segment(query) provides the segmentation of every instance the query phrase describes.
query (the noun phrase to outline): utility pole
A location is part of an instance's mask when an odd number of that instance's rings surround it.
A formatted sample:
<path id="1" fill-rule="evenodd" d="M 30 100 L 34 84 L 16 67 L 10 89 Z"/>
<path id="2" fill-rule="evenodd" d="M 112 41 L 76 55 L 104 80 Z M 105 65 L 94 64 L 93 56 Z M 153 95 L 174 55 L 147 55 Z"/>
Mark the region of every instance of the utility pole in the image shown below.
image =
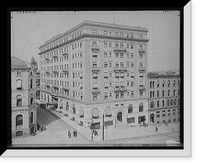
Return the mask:
<path id="1" fill-rule="evenodd" d="M 102 129 L 103 127 L 102 131 L 103 129 L 102 133 L 102 137 L 104 141 L 104 113 L 103 115 L 103 126 Z"/>

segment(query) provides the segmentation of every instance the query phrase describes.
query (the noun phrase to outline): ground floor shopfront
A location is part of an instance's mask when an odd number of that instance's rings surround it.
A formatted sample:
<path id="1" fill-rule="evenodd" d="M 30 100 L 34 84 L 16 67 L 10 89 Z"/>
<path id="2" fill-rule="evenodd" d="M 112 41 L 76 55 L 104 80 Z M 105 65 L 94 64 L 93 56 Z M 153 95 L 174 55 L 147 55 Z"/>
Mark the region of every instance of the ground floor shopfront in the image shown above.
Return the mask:
<path id="1" fill-rule="evenodd" d="M 69 118 L 71 123 L 75 129 L 76 129 L 87 138 L 92 141 L 102 141 L 105 137 L 104 135 L 105 129 L 107 133 L 114 128 L 122 126 L 126 127 L 132 126 L 143 125 L 143 122 L 148 122 L 148 100 L 141 100 L 129 101 L 108 103 L 94 104 L 83 104 L 75 101 L 69 100 L 65 98 L 52 96 L 50 94 L 46 94 L 46 101 L 44 97 L 41 98 L 44 103 L 53 102 L 57 102 L 57 106 L 56 110 L 66 114 L 64 115 Z"/>
<path id="2" fill-rule="evenodd" d="M 152 123 L 156 124 L 167 123 L 175 123 L 180 121 L 180 107 L 170 107 L 172 108 L 159 109 L 149 110 L 148 113 L 149 122 Z"/>

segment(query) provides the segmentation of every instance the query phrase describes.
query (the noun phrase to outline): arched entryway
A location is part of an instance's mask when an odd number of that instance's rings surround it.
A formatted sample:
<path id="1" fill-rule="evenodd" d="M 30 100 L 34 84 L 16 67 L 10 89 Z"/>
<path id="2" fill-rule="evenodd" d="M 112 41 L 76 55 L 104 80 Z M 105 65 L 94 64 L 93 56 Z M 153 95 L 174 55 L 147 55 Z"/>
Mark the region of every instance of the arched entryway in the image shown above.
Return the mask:
<path id="1" fill-rule="evenodd" d="M 120 112 L 117 114 L 117 118 L 118 122 L 122 122 L 122 112 Z"/>

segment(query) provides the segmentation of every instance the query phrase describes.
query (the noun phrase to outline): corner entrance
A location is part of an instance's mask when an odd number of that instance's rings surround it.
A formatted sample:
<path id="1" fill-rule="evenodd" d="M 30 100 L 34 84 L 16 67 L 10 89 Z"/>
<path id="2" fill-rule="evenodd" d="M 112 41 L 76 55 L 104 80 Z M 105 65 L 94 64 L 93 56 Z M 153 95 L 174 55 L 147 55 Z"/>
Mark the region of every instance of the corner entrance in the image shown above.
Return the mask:
<path id="1" fill-rule="evenodd" d="M 122 122 L 122 112 L 120 112 L 117 114 L 117 118 L 118 122 Z"/>

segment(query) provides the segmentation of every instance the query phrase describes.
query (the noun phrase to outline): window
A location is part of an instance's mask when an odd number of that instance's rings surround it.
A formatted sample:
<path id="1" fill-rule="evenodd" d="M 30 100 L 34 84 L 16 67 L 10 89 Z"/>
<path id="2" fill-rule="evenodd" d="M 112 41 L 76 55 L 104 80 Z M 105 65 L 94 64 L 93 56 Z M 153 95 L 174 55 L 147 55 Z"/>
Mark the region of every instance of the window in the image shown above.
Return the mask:
<path id="1" fill-rule="evenodd" d="M 93 54 L 93 58 L 98 58 L 98 55 L 97 54 Z"/>
<path id="2" fill-rule="evenodd" d="M 176 83 L 175 79 L 173 82 L 173 87 L 175 87 Z"/>
<path id="3" fill-rule="evenodd" d="M 144 107 L 143 104 L 140 104 L 139 107 L 139 112 L 143 112 Z"/>
<path id="4" fill-rule="evenodd" d="M 115 54 L 115 58 L 119 58 L 119 52 L 116 52 Z"/>
<path id="5" fill-rule="evenodd" d="M 133 118 L 127 118 L 127 123 L 135 123 L 135 117 L 131 117 Z"/>
<path id="6" fill-rule="evenodd" d="M 33 112 L 31 112 L 30 115 L 30 123 L 33 123 Z"/>
<path id="7" fill-rule="evenodd" d="M 171 112 L 172 111 L 168 110 L 168 116 L 171 116 Z"/>
<path id="8" fill-rule="evenodd" d="M 108 63 L 106 62 L 104 62 L 104 68 L 107 68 L 108 67 Z"/>
<path id="9" fill-rule="evenodd" d="M 161 82 L 157 81 L 157 87 L 159 87 L 160 83 Z"/>
<path id="10" fill-rule="evenodd" d="M 30 82 L 30 89 L 34 88 L 33 87 L 33 79 L 31 79 Z"/>
<path id="11" fill-rule="evenodd" d="M 107 58 L 107 52 L 104 52 L 104 58 Z"/>
<path id="12" fill-rule="evenodd" d="M 168 96 L 170 96 L 170 90 L 168 90 Z"/>
<path id="13" fill-rule="evenodd" d="M 157 91 L 157 97 L 159 97 L 159 91 Z"/>
<path id="14" fill-rule="evenodd" d="M 162 117 L 165 117 L 165 110 L 163 110 L 162 113 Z"/>
<path id="15" fill-rule="evenodd" d="M 16 126 L 23 125 L 23 117 L 20 113 L 20 115 L 17 115 L 16 118 Z"/>
<path id="16" fill-rule="evenodd" d="M 30 100 L 30 104 L 33 104 L 33 96 L 31 96 Z"/>
<path id="17" fill-rule="evenodd" d="M 128 109 L 128 113 L 133 113 L 133 106 L 131 105 L 129 105 Z"/>
<path id="18" fill-rule="evenodd" d="M 162 92 L 162 97 L 164 97 L 164 89 Z"/>
<path id="19" fill-rule="evenodd" d="M 22 106 L 22 97 L 23 96 L 19 95 L 16 97 L 17 103 L 16 101 L 16 106 Z"/>
<path id="20" fill-rule="evenodd" d="M 108 92 L 105 92 L 104 95 L 104 100 L 107 100 L 108 98 Z"/>
<path id="21" fill-rule="evenodd" d="M 154 108 L 155 103 L 153 102 L 155 101 L 151 101 L 150 104 L 150 108 Z"/>
<path id="22" fill-rule="evenodd" d="M 97 34 L 97 30 L 93 29 L 92 30 L 92 34 Z"/>
<path id="23" fill-rule="evenodd" d="M 173 92 L 173 96 L 175 96 L 175 92 L 176 92 L 174 88 Z"/>
<path id="24" fill-rule="evenodd" d="M 19 71 L 17 71 L 17 76 L 21 76 L 21 72 Z"/>
<path id="25" fill-rule="evenodd" d="M 134 91 L 131 91 L 131 97 L 134 97 Z"/>
<path id="26" fill-rule="evenodd" d="M 160 111 L 157 111 L 156 114 L 156 118 L 159 118 L 160 116 Z"/>
<path id="27" fill-rule="evenodd" d="M 170 87 L 170 80 L 168 80 L 168 87 Z"/>
<path id="28" fill-rule="evenodd" d="M 157 101 L 157 107 L 159 107 L 159 101 Z"/>
<path id="29" fill-rule="evenodd" d="M 16 82 L 16 86 L 17 90 L 21 90 L 22 88 L 22 80 L 17 80 Z"/>
<path id="30" fill-rule="evenodd" d="M 166 86 L 165 85 L 165 82 L 163 80 L 162 87 Z"/>

